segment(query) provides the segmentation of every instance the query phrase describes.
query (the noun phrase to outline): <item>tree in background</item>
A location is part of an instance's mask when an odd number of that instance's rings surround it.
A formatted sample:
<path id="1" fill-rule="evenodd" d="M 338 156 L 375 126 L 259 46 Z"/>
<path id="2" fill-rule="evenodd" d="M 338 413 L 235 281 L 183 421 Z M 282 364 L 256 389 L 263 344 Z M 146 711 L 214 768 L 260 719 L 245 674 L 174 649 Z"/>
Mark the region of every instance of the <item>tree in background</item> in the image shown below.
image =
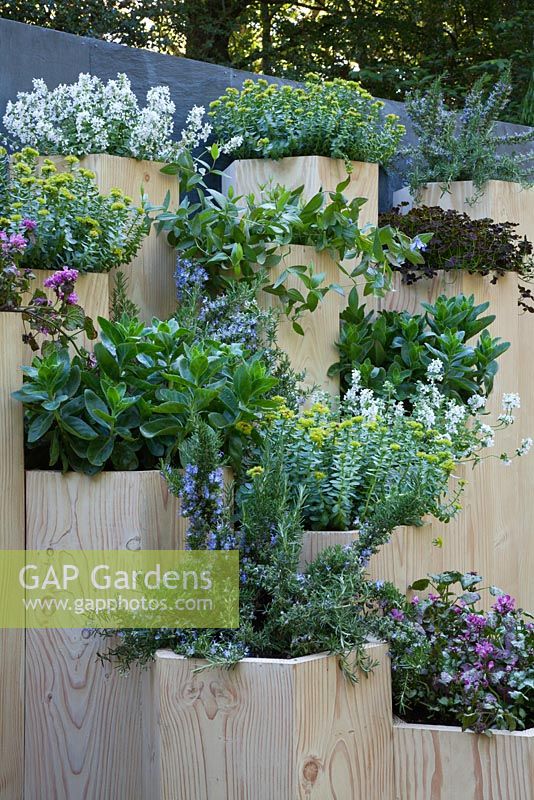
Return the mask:
<path id="1" fill-rule="evenodd" d="M 534 125 L 534 7 L 531 0 L 463 0 L 331 0 L 177 0 L 85 0 L 79 3 L 37 2 L 30 0 L 0 0 L 0 15 L 15 20 L 187 57 L 297 79 L 312 71 L 327 77 L 358 78 L 374 95 L 402 100 L 407 90 L 427 84 L 438 74 L 446 73 L 445 85 L 452 99 L 461 99 L 475 80 L 485 73 L 493 80 L 507 61 L 511 62 L 514 93 L 508 112 L 508 119 Z"/>

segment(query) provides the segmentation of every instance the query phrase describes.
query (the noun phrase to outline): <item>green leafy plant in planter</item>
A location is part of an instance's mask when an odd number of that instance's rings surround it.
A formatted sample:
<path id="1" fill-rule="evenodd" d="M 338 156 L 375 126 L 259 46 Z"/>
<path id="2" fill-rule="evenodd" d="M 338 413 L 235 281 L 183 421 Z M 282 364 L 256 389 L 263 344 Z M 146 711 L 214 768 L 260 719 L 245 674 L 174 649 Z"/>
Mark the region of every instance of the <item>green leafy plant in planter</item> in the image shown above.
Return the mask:
<path id="1" fill-rule="evenodd" d="M 191 168 L 181 183 L 186 192 L 177 211 L 168 210 L 168 200 L 163 207 L 145 206 L 147 213 L 153 216 L 158 231 L 166 231 L 170 245 L 176 247 L 180 258 L 202 267 L 209 275 L 209 287 L 215 294 L 238 280 L 258 282 L 258 269 L 263 277 L 263 290 L 279 297 L 285 313 L 293 320 L 295 331 L 303 332 L 297 320 L 304 312 L 313 312 L 329 290 L 343 292 L 338 284 L 324 285 L 325 274 L 315 272 L 312 264 L 296 265 L 284 270 L 274 283 L 269 278 L 269 271 L 280 264 L 290 245 L 295 244 L 312 246 L 318 252 L 327 252 L 338 262 L 340 274 L 347 275 L 354 281 L 361 276 L 365 279 L 365 294 L 384 295 L 391 283 L 392 266 L 407 259 L 414 264 L 422 263 L 423 259 L 419 251 L 428 238 L 422 233 L 415 241 L 387 226 L 380 228 L 360 228 L 358 224 L 359 212 L 365 200 L 359 197 L 349 202 L 342 194 L 347 183 L 341 183 L 334 192 L 319 192 L 306 203 L 302 198 L 303 187 L 290 191 L 281 186 L 266 187 L 261 197 L 224 195 L 206 186 L 198 172 Z M 298 277 L 302 289 L 287 288 L 285 282 L 289 276 Z M 339 262 L 349 260 L 356 262 L 350 271 Z M 168 169 L 180 174 L 183 167 L 178 163 Z M 219 150 L 214 144 L 211 157 L 218 158 Z"/>
<path id="2" fill-rule="evenodd" d="M 515 395 L 504 396 L 505 410 L 494 426 L 487 425 L 480 416 L 485 400 L 478 394 L 469 407 L 444 397 L 437 385 L 443 375 L 443 364 L 437 359 L 429 365 L 426 383 L 417 383 L 412 398 L 412 408 L 409 412 L 399 403 L 391 386 L 390 396 L 385 398 L 362 386 L 360 371 L 354 371 L 350 388 L 338 409 L 332 409 L 324 402 L 318 402 L 298 415 L 283 405 L 269 416 L 268 437 L 282 442 L 284 453 L 283 465 L 292 486 L 305 488 L 302 512 L 307 530 L 360 530 L 359 540 L 368 557 L 387 541 L 393 529 L 401 525 L 419 525 L 424 514 L 432 514 L 442 521 L 448 521 L 462 507 L 457 502 L 465 484 L 462 479 L 449 488 L 449 480 L 459 462 L 478 463 L 485 455 L 485 448 L 494 446 L 494 432 L 514 422 L 510 409 L 519 402 Z M 525 440 L 515 453 L 521 455 L 529 449 L 530 441 Z M 248 474 L 253 475 L 262 466 L 260 461 Z M 502 453 L 501 459 L 508 462 L 508 456 Z"/>
<path id="3" fill-rule="evenodd" d="M 379 215 L 380 225 L 388 225 L 403 232 L 408 236 L 415 238 L 420 231 L 432 233 L 432 237 L 426 243 L 423 263 L 416 266 L 407 262 L 393 268 L 402 274 L 403 282 L 410 284 L 422 279 L 431 279 L 440 271 L 465 271 L 471 274 L 492 275 L 492 283 L 510 271 L 527 278 L 533 269 L 532 244 L 516 232 L 517 224 L 509 222 L 497 223 L 490 219 L 471 219 L 467 214 L 438 207 L 418 206 L 402 214 L 402 206 Z"/>
<path id="4" fill-rule="evenodd" d="M 260 354 L 271 375 L 277 379 L 277 384 L 272 391 L 272 395 L 281 395 L 290 407 L 297 408 L 312 390 L 302 385 L 305 373 L 297 373 L 291 366 L 288 355 L 277 345 L 277 336 L 280 310 L 273 308 L 261 308 L 256 297 L 262 286 L 262 279 L 259 275 L 250 281 L 235 281 L 223 293 L 211 298 L 206 288 L 209 278 L 208 273 L 201 265 L 178 257 L 175 274 L 178 308 L 174 315 L 181 327 L 189 329 L 197 342 L 211 340 L 226 344 L 240 343 L 251 354 Z"/>
<path id="5" fill-rule="evenodd" d="M 175 105 L 171 99 L 168 85 L 152 87 L 147 92 L 147 105 L 141 108 L 131 86 L 128 76 L 122 72 L 105 84 L 96 76 L 81 72 L 76 83 L 58 86 L 50 91 L 42 79 L 33 79 L 33 92 L 18 92 L 16 101 L 8 101 L 3 121 L 10 138 L 18 146 L 31 146 L 46 155 L 56 154 L 82 156 L 95 153 L 162 161 L 176 157 L 183 147 L 197 141 L 206 141 L 211 129 L 203 120 L 204 110 L 196 107 L 191 110 L 180 143 L 172 140 Z"/>
<path id="6" fill-rule="evenodd" d="M 382 310 L 377 313 L 360 304 L 357 292 L 353 289 L 350 294 L 347 307 L 341 314 L 342 322 L 340 338 L 336 344 L 341 360 L 330 368 L 330 374 L 340 374 L 342 390 L 348 390 L 353 368 L 359 369 L 363 386 L 385 396 L 392 391 L 399 400 L 409 405 L 419 381 L 425 380 L 428 367 L 434 359 L 439 359 L 444 369 L 439 388 L 444 395 L 465 404 L 473 394 L 490 395 L 498 368 L 498 359 L 511 345 L 491 335 L 487 329 L 495 319 L 495 315 L 485 315 L 490 303 L 475 304 L 474 296 L 438 297 L 434 304 L 422 303 L 424 314 Z"/>
<path id="7" fill-rule="evenodd" d="M 246 656 L 262 658 L 293 658 L 326 651 L 338 655 L 346 675 L 356 681 L 358 668 L 368 672 L 374 666 L 363 647 L 369 635 L 380 631 L 380 616 L 374 613 L 378 593 L 376 582 L 367 580 L 358 548 L 330 548 L 302 573 L 297 570 L 303 537 L 301 515 L 302 498 L 290 490 L 280 448 L 275 446 L 265 450 L 263 467 L 251 480 L 250 491 L 238 497 L 234 525 L 222 499 L 220 483 L 218 493 L 212 482 L 209 488 L 216 501 L 200 507 L 209 523 L 203 527 L 200 520 L 195 520 L 195 534 L 205 532 L 205 540 L 198 536 L 194 539 L 195 548 L 240 549 L 240 626 L 235 630 L 183 629 L 124 630 L 102 657 L 110 660 L 121 669 L 126 669 L 133 663 L 148 663 L 158 649 L 167 648 L 188 657 L 205 658 L 210 666 L 231 666 Z M 117 632 L 103 631 L 105 636 L 114 636 Z M 383 588 L 379 596 L 390 595 Z M 391 588 L 391 601 L 397 596 Z"/>
<path id="8" fill-rule="evenodd" d="M 318 155 L 354 161 L 388 163 L 395 154 L 405 129 L 394 114 L 382 116 L 383 103 L 376 100 L 356 82 L 337 79 L 326 81 L 311 74 L 301 87 L 271 85 L 264 79 L 245 81 L 241 90 L 229 87 L 225 94 L 210 104 L 210 112 L 216 136 L 223 142 L 238 136 L 242 141 L 234 151 L 235 158 L 267 158 L 278 159 L 289 156 Z"/>
<path id="9" fill-rule="evenodd" d="M 184 629 L 122 630 L 103 656 L 124 670 L 134 663 L 148 664 L 158 649 L 167 648 L 184 656 L 206 659 L 206 666 L 232 666 L 244 657 L 271 658 L 293 658 L 326 651 L 338 655 L 346 676 L 355 681 L 357 667 L 367 671 L 373 666 L 362 647 L 370 635 L 390 634 L 394 617 L 388 612 L 399 604 L 400 593 L 390 584 L 368 580 L 366 571 L 370 555 L 384 543 L 398 521 L 439 510 L 444 517 L 457 510 L 443 497 L 452 468 L 451 463 L 457 448 L 478 447 L 482 430 L 467 424 L 464 415 L 452 413 L 453 405 L 446 406 L 448 426 L 438 442 L 438 430 L 428 428 L 431 401 L 443 402 L 422 388 L 420 412 L 427 420 L 426 426 L 391 409 L 391 415 L 372 418 L 374 398 L 355 389 L 349 417 L 341 422 L 322 405 L 298 417 L 282 405 L 273 417 L 260 462 L 249 469 L 247 481 L 239 486 L 234 505 L 225 502 L 218 442 L 204 424 L 197 428 L 187 447 L 185 476 L 165 468 L 171 490 L 180 495 L 186 516 L 190 518 L 189 545 L 195 549 L 240 550 L 240 626 L 233 630 Z M 334 437 L 350 440 L 350 451 L 361 453 L 361 470 L 352 465 L 344 473 L 332 468 L 328 480 L 340 506 L 346 493 L 353 502 L 355 492 L 370 499 L 369 511 L 357 541 L 349 545 L 326 548 L 302 571 L 298 570 L 304 532 L 317 490 L 307 482 L 308 475 L 294 472 L 293 446 L 306 435 L 311 438 L 298 455 L 307 459 L 308 471 L 314 467 L 306 452 L 342 452 Z M 401 427 L 406 427 L 402 444 L 388 439 L 387 424 L 394 413 L 397 419 L 393 433 L 402 436 Z M 115 636 L 117 631 L 103 631 L 104 636 Z M 513 402 L 509 397 L 508 416 Z M 431 452 L 433 444 L 441 450 Z"/>
<path id="10" fill-rule="evenodd" d="M 493 586 L 488 589 L 495 599 L 490 612 L 478 608 L 483 578 L 476 574 L 450 571 L 417 581 L 410 587 L 415 591 L 431 590 L 426 599 L 415 596 L 409 601 L 400 595 L 395 602 L 385 602 L 384 607 L 390 628 L 388 637 L 391 641 L 394 704 L 397 712 L 409 721 L 460 726 L 479 733 L 493 729 L 515 731 L 534 727 L 534 617 L 516 608 L 514 599 Z"/>
<path id="11" fill-rule="evenodd" d="M 40 165 L 37 151 L 26 148 L 13 156 L 11 167 L 4 149 L 0 154 L 0 202 L 3 208 L 0 218 L 0 229 L 11 234 L 13 225 L 26 218 L 37 221 L 38 225 L 19 265 L 32 269 L 54 269 L 66 266 L 83 272 L 107 272 L 131 261 L 136 254 L 143 238 L 149 231 L 142 209 L 134 207 L 131 200 L 118 189 L 113 189 L 108 196 L 100 194 L 95 184 L 93 173 L 77 166 L 77 157 L 66 157 L 71 171 L 59 172 L 53 163 L 45 158 Z"/>
<path id="12" fill-rule="evenodd" d="M 417 91 L 408 94 L 405 101 L 406 110 L 411 120 L 417 143 L 404 149 L 403 154 L 407 159 L 404 175 L 413 195 L 417 197 L 422 187 L 431 181 L 441 183 L 445 192 L 453 181 L 472 181 L 474 190 L 472 202 L 482 195 L 484 184 L 489 180 L 500 180 L 516 182 L 524 186 L 530 185 L 529 175 L 532 153 L 523 155 L 516 152 L 506 153 L 499 152 L 502 147 L 516 145 L 534 140 L 534 131 L 530 130 L 523 133 L 497 135 L 494 131 L 495 125 L 508 103 L 512 88 L 509 71 L 505 73 L 489 92 L 485 92 L 485 78 L 478 79 L 466 97 L 464 107 L 458 111 L 446 105 L 441 79 L 436 79 L 427 92 Z"/>
<path id="13" fill-rule="evenodd" d="M 276 407 L 277 401 L 266 399 L 275 382 L 258 356 L 249 357 L 240 345 L 224 345 L 210 340 L 196 345 L 189 330 L 180 328 L 176 321 L 160 322 L 156 320 L 148 328 L 136 320 L 113 322 L 100 318 L 101 340 L 95 345 L 94 356 L 71 358 L 67 350 L 54 351 L 35 359 L 31 367 L 24 367 L 25 383 L 13 396 L 24 403 L 30 466 L 48 465 L 93 474 L 105 469 L 128 470 L 155 468 L 161 458 L 179 463 L 179 447 L 192 432 L 197 421 L 204 419 L 221 432 L 226 452 L 233 467 L 239 471 L 244 443 L 261 441 L 257 426 L 262 414 Z"/>

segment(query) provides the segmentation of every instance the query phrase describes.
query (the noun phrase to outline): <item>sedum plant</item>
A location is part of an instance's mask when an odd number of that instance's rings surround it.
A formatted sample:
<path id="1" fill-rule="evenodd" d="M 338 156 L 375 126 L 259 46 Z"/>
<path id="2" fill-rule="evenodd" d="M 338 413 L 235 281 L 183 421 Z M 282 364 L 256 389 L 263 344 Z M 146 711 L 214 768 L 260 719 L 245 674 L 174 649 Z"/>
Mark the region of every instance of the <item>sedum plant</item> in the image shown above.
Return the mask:
<path id="1" fill-rule="evenodd" d="M 441 79 L 436 79 L 427 92 L 417 91 L 408 94 L 405 101 L 406 110 L 410 118 L 417 141 L 416 145 L 405 148 L 404 155 L 408 157 L 404 176 L 414 196 L 418 197 L 421 187 L 430 182 L 439 182 L 447 191 L 452 181 L 473 181 L 473 201 L 482 194 L 484 185 L 489 180 L 500 180 L 516 182 L 524 186 L 529 185 L 529 164 L 532 160 L 532 153 L 522 155 L 514 151 L 503 154 L 500 149 L 534 140 L 534 129 L 523 133 L 496 135 L 495 124 L 506 107 L 512 90 L 509 73 L 505 73 L 489 92 L 484 91 L 485 79 L 481 78 L 475 83 L 465 99 L 464 107 L 457 112 L 446 104 Z"/>
<path id="2" fill-rule="evenodd" d="M 180 146 L 172 140 L 175 106 L 167 86 L 152 87 L 147 94 L 145 107 L 140 106 L 126 74 L 120 73 L 117 78 L 104 83 L 96 76 L 80 73 L 78 81 L 70 85 L 62 84 L 51 90 L 42 79 L 34 79 L 32 92 L 18 92 L 16 101 L 8 102 L 3 119 L 4 126 L 16 147 L 31 146 L 46 155 L 75 155 L 80 157 L 91 153 L 107 153 L 113 155 L 160 161 L 174 157 Z M 204 110 L 194 109 L 189 117 L 186 130 L 182 132 L 182 142 L 205 141 L 211 130 L 202 119 Z"/>
<path id="3" fill-rule="evenodd" d="M 220 432 L 231 464 L 239 472 L 244 443 L 260 441 L 257 425 L 263 414 L 277 405 L 266 397 L 275 384 L 258 356 L 249 357 L 240 345 L 223 345 L 212 340 L 196 345 L 190 332 L 173 320 L 162 322 L 155 320 L 147 327 L 135 320 L 113 322 L 100 318 L 101 335 L 92 355 L 71 357 L 66 349 L 49 352 L 23 369 L 25 379 L 22 388 L 12 395 L 25 405 L 26 439 L 30 466 L 44 465 L 93 475 L 105 469 L 130 470 L 155 468 L 162 457 L 172 464 L 180 464 L 179 450 L 183 442 L 190 436 L 199 420 L 205 420 Z"/>
<path id="4" fill-rule="evenodd" d="M 340 374 L 342 392 L 348 389 L 353 368 L 359 369 L 363 386 L 381 395 L 387 395 L 391 390 L 400 401 L 409 406 L 418 382 L 425 380 L 427 370 L 432 361 L 438 358 L 444 369 L 439 389 L 445 396 L 466 404 L 475 392 L 487 397 L 492 390 L 500 356 L 509 349 L 510 343 L 491 336 L 487 329 L 495 319 L 495 315 L 485 315 L 490 303 L 475 304 L 474 296 L 438 297 L 434 304 L 421 303 L 425 313 L 419 314 L 385 310 L 379 312 L 369 311 L 365 305 L 360 303 L 354 288 L 350 293 L 347 307 L 341 314 L 342 323 L 338 348 L 340 361 L 330 367 L 329 374 Z"/>
<path id="5" fill-rule="evenodd" d="M 360 543 L 370 557 L 398 525 L 419 525 L 423 515 L 432 514 L 442 521 L 448 521 L 461 507 L 458 502 L 464 483 L 460 480 L 453 489 L 449 488 L 449 480 L 459 461 L 479 462 L 486 448 L 493 446 L 495 432 L 515 421 L 511 409 L 520 402 L 515 395 L 504 395 L 504 412 L 493 427 L 483 422 L 480 415 L 485 400 L 477 394 L 467 407 L 443 396 L 437 387 L 443 376 L 443 366 L 437 358 L 427 369 L 427 383 L 417 383 L 412 400 L 412 410 L 408 411 L 397 401 L 392 390 L 390 397 L 379 397 L 362 385 L 360 371 L 354 370 L 351 386 L 339 408 L 334 410 L 320 401 L 298 415 L 283 404 L 269 417 L 268 437 L 282 442 L 284 468 L 294 487 L 304 487 L 305 492 L 302 510 L 305 527 L 317 530 L 360 530 Z M 531 439 L 524 441 L 516 452 L 520 456 L 530 448 Z M 247 473 L 252 476 L 263 467 L 260 462 Z M 508 463 L 508 455 L 502 454 L 500 458 Z"/>
<path id="6" fill-rule="evenodd" d="M 388 163 L 395 154 L 405 129 L 394 114 L 382 115 L 383 102 L 376 100 L 356 82 L 337 79 L 326 81 L 311 74 L 301 86 L 279 86 L 264 79 L 245 81 L 241 90 L 229 87 L 224 95 L 210 104 L 210 114 L 216 136 L 222 141 L 240 137 L 242 142 L 234 151 L 235 158 L 267 158 L 278 159 L 291 156 L 318 155 L 354 161 Z"/>
<path id="7" fill-rule="evenodd" d="M 95 184 L 94 173 L 78 166 L 76 156 L 67 157 L 68 171 L 60 172 L 52 161 L 45 158 L 41 165 L 37 151 L 27 148 L 14 155 L 10 167 L 5 151 L 0 152 L 2 161 L 0 175 L 0 200 L 3 210 L 0 220 L 0 229 L 10 233 L 14 225 L 27 218 L 37 221 L 37 226 L 20 262 L 21 267 L 33 269 L 56 269 L 65 266 L 80 272 L 108 272 L 112 269 L 128 263 L 134 258 L 148 229 L 142 209 L 134 207 L 132 201 L 118 189 L 113 189 L 108 196 L 100 194 Z"/>
<path id="8" fill-rule="evenodd" d="M 431 279 L 440 271 L 464 270 L 471 274 L 492 275 L 492 282 L 511 271 L 528 278 L 532 270 L 532 244 L 516 232 L 518 225 L 510 222 L 497 223 L 488 218 L 472 219 L 467 214 L 435 207 L 418 206 L 404 213 L 401 206 L 379 216 L 380 225 L 388 225 L 403 232 L 408 236 L 415 237 L 421 230 L 432 234 L 424 249 L 424 262 L 416 265 L 407 261 L 394 269 L 402 274 L 402 281 L 410 285 L 421 279 Z"/>
<path id="9" fill-rule="evenodd" d="M 478 733 L 495 729 L 512 731 L 529 729 L 534 725 L 534 618 L 515 607 L 514 599 L 492 586 L 488 591 L 496 598 L 489 612 L 477 607 L 481 594 L 482 577 L 476 574 L 450 571 L 417 581 L 410 587 L 416 591 L 431 590 L 425 599 L 415 596 L 409 601 L 401 597 L 395 602 L 384 602 L 384 609 L 390 621 L 389 637 L 391 645 L 394 706 L 397 713 L 409 721 L 462 726 L 462 730 L 472 730 Z"/>

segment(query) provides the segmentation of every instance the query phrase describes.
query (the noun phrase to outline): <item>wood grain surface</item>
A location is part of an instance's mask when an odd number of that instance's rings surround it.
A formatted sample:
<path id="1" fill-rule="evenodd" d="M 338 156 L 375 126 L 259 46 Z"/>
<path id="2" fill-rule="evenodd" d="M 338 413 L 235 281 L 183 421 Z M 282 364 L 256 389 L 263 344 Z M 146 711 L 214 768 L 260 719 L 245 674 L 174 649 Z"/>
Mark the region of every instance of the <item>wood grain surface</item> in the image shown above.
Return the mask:
<path id="1" fill-rule="evenodd" d="M 23 360 L 22 325 L 21 317 L 14 313 L 0 312 L 0 503 L 1 507 L 0 536 L 0 549 L 25 549 L 24 511 L 23 407 L 20 403 L 11 398 L 11 393 L 19 388 L 22 382 L 21 364 Z M 5 800 L 23 800 L 24 709 L 24 631 L 0 629 L 0 799 Z M 0 602 L 4 602 L 2 596 L 3 587 L 0 586 Z"/>
<path id="2" fill-rule="evenodd" d="M 464 468 L 463 475 L 469 482 L 461 502 L 464 508 L 457 519 L 446 525 L 434 522 L 426 532 L 419 529 L 403 529 L 371 563 L 373 574 L 392 580 L 403 589 L 409 581 L 437 569 L 477 570 L 484 576 L 486 583 L 496 584 L 517 597 L 519 604 L 534 610 L 534 586 L 531 576 L 534 565 L 534 546 L 531 529 L 534 512 L 534 462 L 531 454 L 507 467 L 496 459 L 487 460 L 474 469 Z M 434 301 L 438 295 L 473 294 L 477 303 L 489 301 L 489 312 L 497 316 L 489 331 L 511 342 L 511 347 L 499 360 L 499 370 L 488 406 L 494 420 L 500 411 L 503 392 L 520 392 L 523 407 L 517 412 L 517 423 L 497 436 L 495 448 L 489 452 L 497 456 L 504 451 L 513 453 L 523 437 L 531 436 L 534 429 L 534 380 L 531 366 L 534 335 L 534 315 L 520 313 L 518 306 L 518 280 L 514 272 L 501 277 L 494 286 L 489 278 L 458 271 L 438 274 L 434 279 L 418 281 L 414 286 L 405 286 L 396 275 L 395 291 L 376 306 L 416 312 L 421 310 L 420 301 Z M 483 196 L 473 205 L 466 201 L 474 195 L 471 182 L 457 182 L 452 184 L 450 193 L 443 194 L 436 183 L 424 190 L 420 203 L 428 205 L 438 205 L 466 213 L 473 218 L 489 217 L 498 222 L 508 221 L 520 223 L 519 231 L 534 240 L 534 191 L 501 181 L 489 181 Z M 410 197 L 406 189 L 394 195 L 394 203 Z M 443 539 L 442 549 L 432 546 L 432 539 Z"/>
<path id="3" fill-rule="evenodd" d="M 298 320 L 304 331 L 304 337 L 294 331 L 290 320 L 284 314 L 280 317 L 278 329 L 278 345 L 288 354 L 292 367 L 298 372 L 305 371 L 304 385 L 311 387 L 317 387 L 335 396 L 339 395 L 339 376 L 328 377 L 327 372 L 330 366 L 338 360 L 338 353 L 334 343 L 339 339 L 339 316 L 345 304 L 345 298 L 335 291 L 330 291 L 313 313 L 307 312 Z M 318 253 L 313 247 L 294 245 L 284 249 L 284 256 L 280 264 L 271 270 L 269 277 L 273 284 L 280 274 L 289 267 L 313 264 L 315 273 L 324 273 L 324 285 L 340 282 L 340 271 L 336 263 L 326 252 Z M 261 306 L 267 308 L 271 307 L 280 308 L 280 302 L 276 296 L 260 291 L 258 300 Z M 286 288 L 295 288 L 306 294 L 302 282 L 297 277 L 290 277 L 285 281 Z"/>
<path id="4" fill-rule="evenodd" d="M 176 296 L 174 278 L 176 251 L 168 245 L 165 234 L 158 235 L 153 226 L 150 233 L 144 240 L 137 255 L 129 265 L 120 268 L 128 278 L 128 296 L 139 306 L 141 319 L 149 323 L 154 316 L 163 319 L 168 318 L 176 309 Z M 176 176 L 163 175 L 160 170 L 163 164 L 104 154 L 87 155 L 79 161 L 81 166 L 94 172 L 96 183 L 101 193 L 107 194 L 112 188 L 119 188 L 139 206 L 142 190 L 154 206 L 162 204 L 168 191 L 171 196 L 170 209 L 176 209 L 179 201 L 179 188 Z M 110 295 L 114 285 L 114 271 L 108 275 Z M 65 168 L 65 163 L 59 156 L 53 159 L 61 170 Z"/>
<path id="5" fill-rule="evenodd" d="M 339 545 L 343 546 L 349 545 L 359 537 L 357 531 L 305 531 L 304 534 L 299 566 L 299 568 L 302 572 L 306 565 L 314 561 L 318 554 L 327 548 L 332 546 Z"/>
<path id="6" fill-rule="evenodd" d="M 258 197 L 262 186 L 281 184 L 288 188 L 294 189 L 304 185 L 303 198 L 308 199 L 320 190 L 334 191 L 337 185 L 349 178 L 344 160 L 318 156 L 296 156 L 278 160 L 266 159 L 256 159 L 236 160 L 226 169 L 223 181 L 223 191 L 227 191 L 229 186 L 233 186 L 235 193 L 239 195 L 254 193 Z M 361 212 L 360 225 L 371 223 L 376 226 L 378 215 L 378 165 L 364 162 L 351 162 L 350 183 L 343 193 L 349 201 L 359 196 L 368 199 Z"/>
<path id="7" fill-rule="evenodd" d="M 319 655 L 292 660 L 246 659 L 230 671 L 219 669 L 193 673 L 201 662 L 181 658 L 167 651 L 157 653 L 153 682 L 156 713 L 153 758 L 155 773 L 153 783 L 161 792 L 153 800 L 342 800 L 393 799 L 390 674 L 386 646 L 378 644 L 367 646 L 370 653 L 380 664 L 368 678 L 361 675 L 358 684 L 353 684 L 344 677 L 334 656 Z"/>
<path id="8" fill-rule="evenodd" d="M 393 731 L 396 800 L 534 800 L 534 730 L 516 733 L 495 731 L 488 735 L 479 735 L 467 732 L 462 732 L 460 728 L 425 725 L 421 726 L 396 722 Z"/>
<path id="9" fill-rule="evenodd" d="M 27 631 L 25 797 L 43 800 L 141 800 L 143 751 L 145 746 L 142 734 L 143 673 L 135 668 L 127 678 L 97 661 L 97 653 L 106 647 L 105 643 L 81 630 Z M 27 472 L 27 549 L 181 549 L 184 543 L 185 520 L 179 516 L 179 501 L 168 493 L 166 484 L 157 471 L 107 473 L 94 477 L 71 473 Z"/>

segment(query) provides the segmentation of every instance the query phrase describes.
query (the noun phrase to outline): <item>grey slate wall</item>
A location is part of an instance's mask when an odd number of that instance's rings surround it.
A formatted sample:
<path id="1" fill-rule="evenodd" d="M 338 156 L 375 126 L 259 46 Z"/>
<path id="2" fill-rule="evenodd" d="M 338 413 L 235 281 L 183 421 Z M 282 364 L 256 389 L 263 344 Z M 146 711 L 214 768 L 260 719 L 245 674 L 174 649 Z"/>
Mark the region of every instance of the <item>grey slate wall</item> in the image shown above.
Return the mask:
<path id="1" fill-rule="evenodd" d="M 194 105 L 202 105 L 206 107 L 229 86 L 239 87 L 245 78 L 254 77 L 249 73 L 198 61 L 170 56 L 108 43 L 102 41 L 0 19 L 0 132 L 4 132 L 1 126 L 1 121 L 7 101 L 16 97 L 17 91 L 30 91 L 33 77 L 42 77 L 50 87 L 75 81 L 80 72 L 88 72 L 106 80 L 115 77 L 118 72 L 127 73 L 137 96 L 142 100 L 151 86 L 158 84 L 168 85 L 176 108 L 175 122 L 177 130 L 182 129 L 188 110 Z M 380 182 L 380 209 L 387 209 L 391 206 L 392 192 L 402 184 L 398 175 L 381 171 Z M 397 113 L 409 129 L 402 103 L 386 101 L 386 113 Z M 503 130 L 525 130 L 522 126 L 500 123 Z"/>

